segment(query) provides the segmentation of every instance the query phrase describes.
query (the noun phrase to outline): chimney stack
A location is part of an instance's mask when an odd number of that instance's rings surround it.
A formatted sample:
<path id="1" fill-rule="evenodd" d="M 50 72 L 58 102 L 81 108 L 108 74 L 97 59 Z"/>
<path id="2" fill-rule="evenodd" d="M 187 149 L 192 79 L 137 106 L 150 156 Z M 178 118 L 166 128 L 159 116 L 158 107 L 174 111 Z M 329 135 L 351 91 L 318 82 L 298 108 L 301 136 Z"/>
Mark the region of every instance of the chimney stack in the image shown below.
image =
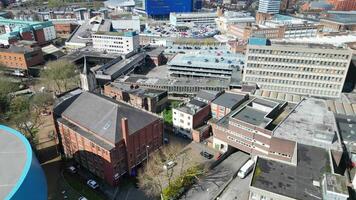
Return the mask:
<path id="1" fill-rule="evenodd" d="M 121 122 L 122 136 L 125 141 L 127 147 L 128 144 L 129 136 L 128 122 L 127 118 L 123 118 L 122 117 Z"/>

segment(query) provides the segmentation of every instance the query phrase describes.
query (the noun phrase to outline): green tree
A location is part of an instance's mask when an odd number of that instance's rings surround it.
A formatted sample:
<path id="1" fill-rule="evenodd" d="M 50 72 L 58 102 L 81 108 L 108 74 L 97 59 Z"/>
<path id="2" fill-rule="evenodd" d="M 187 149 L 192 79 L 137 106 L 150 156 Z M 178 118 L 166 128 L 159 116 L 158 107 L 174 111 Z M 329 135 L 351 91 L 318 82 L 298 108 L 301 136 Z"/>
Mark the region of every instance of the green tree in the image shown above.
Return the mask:
<path id="1" fill-rule="evenodd" d="M 18 90 L 18 84 L 16 83 L 14 83 L 4 77 L 0 76 L 0 119 L 2 118 L 1 116 L 3 116 L 7 111 L 10 105 L 10 93 L 14 92 Z"/>
<path id="2" fill-rule="evenodd" d="M 11 101 L 9 113 L 9 123 L 13 125 L 27 137 L 33 147 L 35 147 L 37 143 L 37 135 L 39 127 L 43 124 L 42 118 L 41 117 L 41 113 L 45 108 L 53 103 L 53 99 L 50 93 L 37 93 L 31 97 L 27 96 L 20 96 L 14 97 Z"/>
<path id="3" fill-rule="evenodd" d="M 58 60 L 50 62 L 46 65 L 46 67 L 41 73 L 41 78 L 43 78 L 44 82 L 47 83 L 50 88 L 61 93 L 78 86 L 78 75 L 76 67 L 74 64 L 67 60 Z"/>

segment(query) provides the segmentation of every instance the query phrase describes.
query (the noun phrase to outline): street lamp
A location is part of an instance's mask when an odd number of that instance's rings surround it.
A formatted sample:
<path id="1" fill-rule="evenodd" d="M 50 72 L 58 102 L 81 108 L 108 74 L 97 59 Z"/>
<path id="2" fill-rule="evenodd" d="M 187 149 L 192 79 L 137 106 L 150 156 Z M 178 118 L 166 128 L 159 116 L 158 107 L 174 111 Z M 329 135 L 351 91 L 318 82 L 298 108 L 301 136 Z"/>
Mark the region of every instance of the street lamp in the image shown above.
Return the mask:
<path id="1" fill-rule="evenodd" d="M 149 154 L 148 153 L 148 148 L 151 146 L 147 145 L 146 146 L 146 154 L 147 166 L 148 164 L 148 160 L 149 162 L 148 158 Z"/>

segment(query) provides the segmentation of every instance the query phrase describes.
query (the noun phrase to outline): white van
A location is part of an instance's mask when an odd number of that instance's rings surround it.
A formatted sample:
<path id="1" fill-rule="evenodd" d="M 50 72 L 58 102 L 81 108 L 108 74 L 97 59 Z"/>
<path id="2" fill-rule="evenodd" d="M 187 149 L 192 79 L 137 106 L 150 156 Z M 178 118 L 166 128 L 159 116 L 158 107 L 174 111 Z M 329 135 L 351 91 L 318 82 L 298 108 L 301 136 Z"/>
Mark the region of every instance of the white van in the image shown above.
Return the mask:
<path id="1" fill-rule="evenodd" d="M 240 169 L 238 172 L 238 177 L 240 177 L 242 179 L 246 177 L 253 169 L 254 165 L 254 161 L 251 159 L 249 159 Z"/>

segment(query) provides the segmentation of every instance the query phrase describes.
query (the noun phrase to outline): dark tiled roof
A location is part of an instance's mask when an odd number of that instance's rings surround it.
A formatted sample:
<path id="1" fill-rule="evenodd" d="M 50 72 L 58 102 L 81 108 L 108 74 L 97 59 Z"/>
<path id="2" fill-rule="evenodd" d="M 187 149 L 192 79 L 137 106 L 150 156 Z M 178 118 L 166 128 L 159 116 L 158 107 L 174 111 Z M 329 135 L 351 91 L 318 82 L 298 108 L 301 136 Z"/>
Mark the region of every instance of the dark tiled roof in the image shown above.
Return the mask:
<path id="1" fill-rule="evenodd" d="M 117 102 L 109 98 L 91 93 L 87 92 L 83 92 L 65 110 L 62 115 L 65 118 L 89 130 L 104 139 L 114 144 L 118 142 L 122 139 L 121 126 L 121 118 L 127 118 L 128 120 L 129 133 L 132 134 L 158 119 L 158 117 L 147 112 L 143 111 L 121 102 Z"/>

